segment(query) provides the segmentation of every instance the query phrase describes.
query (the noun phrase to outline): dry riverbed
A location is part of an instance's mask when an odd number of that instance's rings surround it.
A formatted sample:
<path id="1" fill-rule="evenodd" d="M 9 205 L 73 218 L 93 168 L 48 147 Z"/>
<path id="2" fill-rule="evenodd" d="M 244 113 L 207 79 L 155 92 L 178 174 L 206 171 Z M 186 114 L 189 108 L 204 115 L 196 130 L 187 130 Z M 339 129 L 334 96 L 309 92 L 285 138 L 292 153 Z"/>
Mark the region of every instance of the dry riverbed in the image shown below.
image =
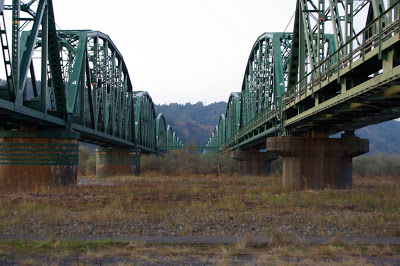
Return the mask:
<path id="1" fill-rule="evenodd" d="M 353 190 L 291 191 L 280 188 L 280 177 L 223 177 L 207 176 L 175 177 L 144 175 L 139 177 L 117 177 L 105 179 L 96 179 L 92 177 L 79 178 L 78 186 L 59 189 L 42 189 L 38 191 L 0 192 L 0 235 L 7 237 L 17 236 L 21 237 L 40 236 L 51 238 L 56 242 L 45 245 L 56 246 L 54 252 L 58 252 L 57 245 L 63 246 L 64 241 L 58 241 L 56 237 L 75 236 L 221 236 L 227 235 L 242 236 L 272 235 L 282 239 L 288 236 L 304 237 L 311 236 L 365 236 L 400 237 L 400 179 L 385 177 L 355 178 Z M 349 247 L 339 246 L 301 247 L 290 245 L 282 247 L 274 259 L 286 261 L 291 248 L 305 254 L 301 259 L 312 259 L 319 251 L 313 249 L 332 247 L 333 251 L 323 251 L 329 255 L 321 256 L 328 261 L 338 259 L 355 254 L 369 262 L 374 261 L 378 264 L 382 256 L 389 256 L 387 263 L 392 264 L 391 259 L 398 262 L 399 249 L 388 246 L 382 247 L 374 246 L 376 256 L 372 256 L 367 252 L 369 247 Z M 214 246 L 210 247 L 206 245 L 216 256 L 210 255 L 204 264 L 212 264 L 224 258 L 233 263 L 231 253 L 235 254 L 238 247 Z M 271 247 L 253 247 L 245 247 L 244 256 L 234 257 L 253 262 L 262 261 L 260 250 Z M 8 255 L 7 250 L 15 244 L 5 240 L 0 247 L 0 254 Z M 133 243 L 119 243 L 117 248 L 131 254 L 130 248 L 125 247 Z M 163 254 L 149 252 L 155 259 L 155 263 L 162 263 L 157 256 L 163 259 Z M 160 250 L 153 244 L 138 247 L 148 250 Z M 89 264 L 95 263 L 87 252 L 83 255 L 78 251 L 79 256 L 90 259 Z M 186 247 L 178 246 L 170 247 L 179 254 Z M 107 249 L 95 248 L 101 251 L 99 256 L 106 258 Z M 188 246 L 191 255 L 199 247 Z M 25 249 L 29 250 L 37 244 L 28 243 Z M 186 262 L 179 259 L 183 263 L 193 264 L 190 259 Z M 128 260 L 126 263 L 142 263 Z M 41 258 L 32 258 L 39 263 Z M 114 262 L 125 263 L 123 260 Z"/>

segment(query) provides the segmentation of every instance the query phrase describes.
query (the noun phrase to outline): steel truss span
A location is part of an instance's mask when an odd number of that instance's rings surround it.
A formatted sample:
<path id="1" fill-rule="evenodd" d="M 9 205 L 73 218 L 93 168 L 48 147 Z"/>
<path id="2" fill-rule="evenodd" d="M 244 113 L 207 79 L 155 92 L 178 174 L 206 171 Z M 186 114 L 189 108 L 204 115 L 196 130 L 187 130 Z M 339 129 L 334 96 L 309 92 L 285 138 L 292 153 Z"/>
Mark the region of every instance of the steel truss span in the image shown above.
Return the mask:
<path id="1" fill-rule="evenodd" d="M 334 0 L 298 0 L 294 20 L 294 27 L 292 33 L 264 33 L 256 41 L 251 50 L 245 69 L 241 90 L 230 95 L 226 111 L 216 127 L 207 145 L 211 147 L 234 150 L 265 149 L 265 138 L 277 136 L 304 136 L 313 129 L 320 128 L 328 130 L 328 135 L 343 131 L 347 134 L 354 134 L 354 129 L 400 117 L 400 44 L 399 40 L 400 18 L 400 2 L 391 0 L 387 3 L 382 0 L 355 1 L 349 0 L 340 1 Z"/>
<path id="2" fill-rule="evenodd" d="M 167 152 L 166 148 L 160 151 L 160 146 L 183 146 L 181 142 L 172 131 L 171 127 L 167 125 L 163 116 L 155 113 L 153 101 L 148 93 L 133 91 L 129 73 L 122 55 L 108 35 L 98 31 L 82 30 L 72 30 L 68 31 L 56 30 L 55 18 L 52 0 L 31 1 L 27 4 L 17 0 L 12 1 L 0 1 L 0 31 L 2 46 L 2 61 L 7 84 L 0 88 L 0 121 L 4 130 L 32 130 L 36 131 L 55 130 L 79 131 L 81 141 L 97 144 L 103 146 L 114 146 L 138 148 L 144 152 Z M 9 24 L 13 32 L 7 32 Z M 13 21 L 5 20 L 11 16 Z M 168 136 L 170 142 L 166 145 Z"/>

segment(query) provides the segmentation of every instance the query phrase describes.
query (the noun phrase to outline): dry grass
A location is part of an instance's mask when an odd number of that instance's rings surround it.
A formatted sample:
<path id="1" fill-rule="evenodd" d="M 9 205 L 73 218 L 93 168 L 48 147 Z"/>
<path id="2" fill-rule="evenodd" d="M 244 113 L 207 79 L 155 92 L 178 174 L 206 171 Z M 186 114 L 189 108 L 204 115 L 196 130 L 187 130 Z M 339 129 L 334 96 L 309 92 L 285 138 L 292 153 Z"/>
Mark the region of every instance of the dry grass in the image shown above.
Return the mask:
<path id="1" fill-rule="evenodd" d="M 146 244 L 135 242 L 95 241 L 59 241 L 56 246 L 53 241 L 36 242 L 22 241 L 0 241 L 1 252 L 0 261 L 5 256 L 12 254 L 14 262 L 25 265 L 34 265 L 49 264 L 56 262 L 61 265 L 66 264 L 84 265 L 91 264 L 112 264 L 127 265 L 148 263 L 153 264 L 193 264 L 197 263 L 225 265 L 240 264 L 250 264 L 263 265 L 267 264 L 284 265 L 290 264 L 313 265 L 317 263 L 324 265 L 354 265 L 383 264 L 391 265 L 400 259 L 398 247 L 379 246 L 335 245 L 326 245 L 301 247 L 291 244 L 276 247 L 266 246 L 218 245 L 206 245 Z M 375 252 L 376 256 L 371 257 L 371 249 Z"/>
<path id="2" fill-rule="evenodd" d="M 99 180 L 93 178 L 85 179 L 86 185 L 62 188 L 42 188 L 37 192 L 22 191 L 16 192 L 0 191 L 0 231 L 1 235 L 39 235 L 43 236 L 80 235 L 244 235 L 272 235 L 276 246 L 283 241 L 283 236 L 331 235 L 382 236 L 400 236 L 400 187 L 398 180 L 375 177 L 369 178 L 356 178 L 353 190 L 291 191 L 281 188 L 279 176 L 266 177 L 208 176 L 195 175 L 187 177 L 144 175 L 137 177 L 117 177 Z"/>

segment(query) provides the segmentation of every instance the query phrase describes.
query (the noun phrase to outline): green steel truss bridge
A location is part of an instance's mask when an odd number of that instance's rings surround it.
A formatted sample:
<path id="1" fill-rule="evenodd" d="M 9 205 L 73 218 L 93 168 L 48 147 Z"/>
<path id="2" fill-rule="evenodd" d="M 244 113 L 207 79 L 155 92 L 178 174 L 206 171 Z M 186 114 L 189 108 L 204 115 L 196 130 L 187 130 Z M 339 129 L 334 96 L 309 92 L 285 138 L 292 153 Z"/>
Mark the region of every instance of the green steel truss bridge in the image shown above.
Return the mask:
<path id="1" fill-rule="evenodd" d="M 239 161 L 239 173 L 260 174 L 268 161 L 275 159 L 277 154 L 283 157 L 283 186 L 299 188 L 348 187 L 352 185 L 352 158 L 368 151 L 368 141 L 355 136 L 354 129 L 400 117 L 400 1 L 366 0 L 297 0 L 293 32 L 272 32 L 261 35 L 252 48 L 246 66 L 241 90 L 230 95 L 226 112 L 221 116 L 205 152 L 212 152 L 216 149 L 232 151 L 231 156 Z M 3 69 L 6 84 L 0 88 L 0 186 L 4 185 L 36 187 L 40 185 L 60 185 L 76 183 L 79 141 L 101 145 L 96 152 L 96 175 L 137 174 L 140 168 L 140 153 L 163 153 L 182 144 L 162 115 L 156 115 L 150 95 L 146 92 L 133 91 L 130 77 L 123 57 L 109 37 L 101 32 L 87 30 L 57 31 L 52 0 L 0 0 L 0 35 Z M 332 139 L 329 135 L 343 131 L 342 138 Z M 266 148 L 268 152 L 258 152 Z"/>
<path id="2" fill-rule="evenodd" d="M 172 148 L 181 147 L 183 144 L 167 123 L 163 114 L 156 114 L 152 99 L 146 91 L 133 91 L 130 75 L 122 55 L 110 38 L 104 33 L 88 30 L 57 30 L 52 0 L 0 0 L 0 39 L 1 45 L 0 72 L 6 81 L 0 88 L 0 186 L 37 188 L 41 186 L 54 186 L 76 184 L 77 180 L 79 151 L 79 141 L 100 145 L 96 150 L 96 176 L 137 175 L 140 171 L 140 154 L 145 153 L 165 154 Z"/>
<path id="3" fill-rule="evenodd" d="M 238 173 L 246 175 L 265 175 L 270 171 L 271 161 L 283 156 L 283 168 L 282 183 L 284 187 L 297 189 L 312 188 L 347 188 L 352 186 L 352 158 L 367 152 L 369 148 L 369 140 L 357 137 L 354 133 L 355 129 L 400 117 L 400 1 L 366 0 L 297 0 L 294 18 L 294 27 L 292 33 L 280 32 L 265 33 L 258 38 L 250 53 L 246 67 L 240 92 L 235 92 L 230 95 L 225 114 L 221 115 L 207 146 L 218 147 L 220 151 L 230 151 L 230 156 L 238 161 Z M 340 138 L 330 138 L 329 136 L 343 131 Z M 204 153 L 213 153 L 211 149 Z"/>
<path id="4" fill-rule="evenodd" d="M 169 151 L 161 147 L 173 147 L 182 146 L 182 143 L 165 120 L 164 116 L 155 112 L 152 99 L 146 91 L 133 91 L 130 76 L 122 55 L 107 34 L 96 31 L 84 30 L 68 31 L 56 30 L 52 0 L 34 0 L 27 3 L 18 0 L 6 1 L 0 0 L 0 31 L 3 67 L 0 72 L 5 73 L 7 83 L 0 88 L 0 121 L 4 136 L 8 136 L 10 132 L 38 131 L 43 135 L 52 135 L 51 132 L 60 131 L 78 132 L 80 141 L 106 146 L 113 146 L 134 148 L 146 153 L 164 153 Z M 11 18 L 11 22 L 6 19 L 6 12 Z"/>
<path id="5" fill-rule="evenodd" d="M 220 115 L 219 122 L 208 142 L 208 147 L 218 147 L 222 150 L 241 151 L 254 149 L 258 150 L 266 148 L 266 139 L 270 137 L 289 136 L 305 136 L 313 129 L 325 130 L 328 135 L 344 131 L 344 135 L 352 136 L 355 129 L 400 117 L 400 14 L 399 1 L 392 0 L 387 3 L 380 0 L 357 1 L 349 0 L 298 0 L 294 20 L 294 31 L 290 33 L 271 32 L 262 34 L 256 41 L 251 50 L 246 67 L 240 92 L 230 94 L 225 114 Z"/>

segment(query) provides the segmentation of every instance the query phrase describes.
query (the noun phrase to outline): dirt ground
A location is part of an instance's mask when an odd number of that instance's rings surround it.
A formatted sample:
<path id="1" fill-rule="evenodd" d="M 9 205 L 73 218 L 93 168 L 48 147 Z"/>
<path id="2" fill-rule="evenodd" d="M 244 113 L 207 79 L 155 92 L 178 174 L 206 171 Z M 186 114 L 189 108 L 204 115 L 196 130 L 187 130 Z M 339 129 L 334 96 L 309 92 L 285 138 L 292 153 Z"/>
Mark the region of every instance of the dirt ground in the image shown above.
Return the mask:
<path id="1" fill-rule="evenodd" d="M 51 240 L 36 242 L 29 241 L 13 242 L 0 242 L 0 265 L 161 265 L 264 265 L 268 264 L 281 265 L 293 264 L 312 265 L 316 264 L 329 265 L 399 265 L 400 259 L 398 246 L 359 245 L 338 243 L 327 243 L 320 245 L 310 245 L 303 243 L 273 243 L 266 245 L 257 245 L 247 242 L 240 242 L 233 245 L 209 244 L 151 244 L 140 242 L 125 242 L 115 241 L 97 242 L 85 241 L 75 242 Z"/>
<path id="2" fill-rule="evenodd" d="M 160 264 L 221 265 L 305 264 L 400 265 L 399 245 L 383 243 L 357 243 L 339 240 L 315 243 L 305 241 L 311 237 L 377 237 L 383 239 L 400 238 L 400 187 L 398 178 L 384 177 L 355 178 L 353 190 L 291 191 L 281 188 L 279 176 L 264 177 L 208 176 L 173 177 L 151 175 L 147 176 L 98 179 L 91 177 L 79 178 L 78 186 L 63 188 L 41 188 L 36 191 L 12 191 L 0 189 L 0 265 L 41 265 L 45 264 L 64 265 L 156 265 Z M 242 239 L 233 243 L 173 244 L 152 243 L 148 241 L 138 241 L 133 238 L 146 236 L 183 237 L 235 237 Z M 271 237 L 267 242 L 256 242 L 257 237 Z M 300 241 L 285 241 L 290 238 L 298 238 Z M 68 237 L 83 237 L 79 240 L 72 240 Z"/>

